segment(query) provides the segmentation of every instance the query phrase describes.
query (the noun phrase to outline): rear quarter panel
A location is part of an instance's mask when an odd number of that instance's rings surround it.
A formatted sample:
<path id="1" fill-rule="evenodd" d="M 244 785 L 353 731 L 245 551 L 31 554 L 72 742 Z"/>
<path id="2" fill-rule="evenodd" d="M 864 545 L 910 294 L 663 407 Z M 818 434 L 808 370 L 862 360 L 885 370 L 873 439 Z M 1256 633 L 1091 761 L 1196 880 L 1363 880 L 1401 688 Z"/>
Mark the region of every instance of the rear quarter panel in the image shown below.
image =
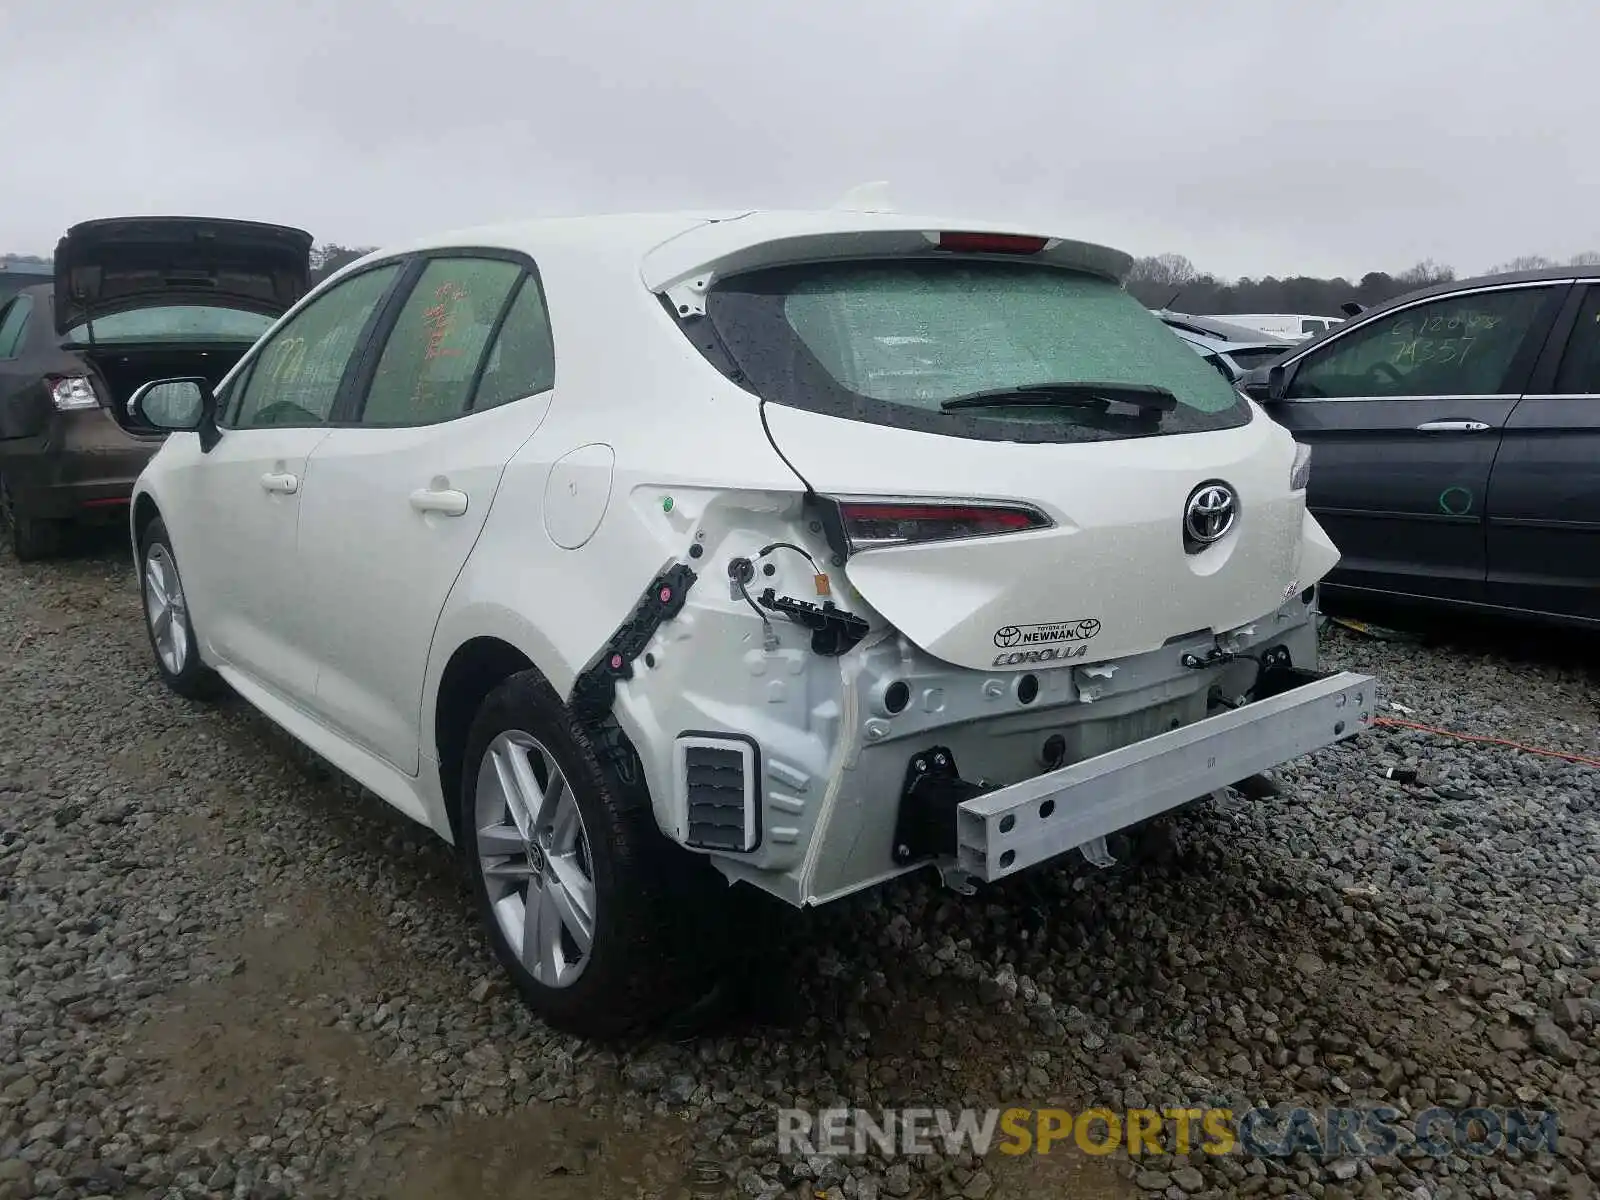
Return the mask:
<path id="1" fill-rule="evenodd" d="M 442 611 L 430 657 L 423 712 L 432 713 L 442 673 L 455 649 L 475 636 L 497 636 L 520 649 L 562 695 L 639 604 L 651 579 L 675 561 L 687 561 L 700 577 L 694 587 L 726 587 L 726 562 L 687 558 L 697 528 L 708 509 L 730 493 L 776 508 L 799 505 L 800 483 L 764 437 L 756 399 L 720 376 L 688 341 L 639 278 L 637 261 L 596 259 L 577 248 L 535 251 L 550 310 L 556 361 L 555 385 L 547 418 L 508 464 L 483 531 Z M 582 491 L 581 502 L 599 515 L 593 535 L 573 550 L 559 547 L 546 529 L 554 464 L 575 450 L 609 446 L 612 466 L 559 476 L 554 486 Z"/>

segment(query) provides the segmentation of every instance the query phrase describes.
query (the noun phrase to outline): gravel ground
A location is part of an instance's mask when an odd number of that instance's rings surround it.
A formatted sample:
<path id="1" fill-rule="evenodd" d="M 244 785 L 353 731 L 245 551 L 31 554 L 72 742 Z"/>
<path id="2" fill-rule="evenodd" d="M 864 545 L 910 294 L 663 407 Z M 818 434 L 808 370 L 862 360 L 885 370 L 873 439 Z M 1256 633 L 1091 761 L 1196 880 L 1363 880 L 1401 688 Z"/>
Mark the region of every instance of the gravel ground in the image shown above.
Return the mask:
<path id="1" fill-rule="evenodd" d="M 733 1195 L 845 1198 L 1198 1195 L 1590 1196 L 1600 1175 L 1600 936 L 1600 770 L 1549 758 L 1389 728 L 1283 771 L 1278 798 L 1204 803 L 1176 820 L 1149 862 L 1099 873 L 1071 864 L 965 900 L 920 881 L 817 912 L 772 917 L 776 955 L 760 1000 L 709 1034 L 600 1051 L 542 1028 L 500 984 L 449 851 L 304 754 L 240 702 L 195 709 L 164 693 L 149 662 L 131 570 L 115 536 L 61 563 L 29 568 L 0 557 L 0 1197 L 174 1196 L 619 1197 L 680 1195 L 696 1155 L 722 1164 Z M 1558 1108 L 1564 1130 L 1556 1155 L 1339 1160 L 1082 1155 L 781 1160 L 772 1106 L 1304 1104 L 1388 1102 L 1405 1112 L 1475 1103 Z M 1408 719 L 1596 756 L 1600 673 L 1553 657 L 1520 661 L 1479 644 L 1429 647 L 1382 642 L 1330 628 L 1328 660 L 1379 674 Z M 1381 778 L 1396 763 L 1422 772 L 1415 785 Z"/>

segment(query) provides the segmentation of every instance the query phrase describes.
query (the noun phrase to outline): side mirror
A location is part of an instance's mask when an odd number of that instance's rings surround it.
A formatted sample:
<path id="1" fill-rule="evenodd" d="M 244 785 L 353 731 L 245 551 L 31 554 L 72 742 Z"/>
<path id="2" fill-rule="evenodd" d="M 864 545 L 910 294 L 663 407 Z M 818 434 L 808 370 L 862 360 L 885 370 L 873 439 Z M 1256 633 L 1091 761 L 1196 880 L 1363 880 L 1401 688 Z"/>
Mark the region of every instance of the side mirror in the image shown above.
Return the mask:
<path id="1" fill-rule="evenodd" d="M 1282 398 L 1282 379 L 1281 368 L 1262 365 L 1251 368 L 1243 373 L 1235 385 L 1250 398 L 1260 404 L 1267 404 Z M 1274 379 L 1278 383 L 1278 393 L 1274 394 Z"/>
<path id="2" fill-rule="evenodd" d="M 1273 364 L 1268 368 L 1266 386 L 1267 398 L 1274 402 L 1284 400 L 1287 390 L 1287 377 L 1285 367 L 1280 364 Z"/>
<path id="3" fill-rule="evenodd" d="M 194 432 L 199 433 L 203 452 L 209 452 L 221 437 L 215 423 L 216 398 L 209 382 L 201 377 L 178 377 L 147 382 L 136 389 L 127 404 L 130 412 L 155 428 L 169 432 Z"/>

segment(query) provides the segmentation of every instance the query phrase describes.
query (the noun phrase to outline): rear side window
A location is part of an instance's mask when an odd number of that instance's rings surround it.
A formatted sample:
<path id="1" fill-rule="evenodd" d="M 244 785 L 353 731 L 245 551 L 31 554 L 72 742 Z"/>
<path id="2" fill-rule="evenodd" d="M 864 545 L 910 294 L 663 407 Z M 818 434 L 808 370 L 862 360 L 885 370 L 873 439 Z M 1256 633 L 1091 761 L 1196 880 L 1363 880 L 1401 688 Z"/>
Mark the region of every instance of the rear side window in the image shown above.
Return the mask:
<path id="1" fill-rule="evenodd" d="M 474 410 L 486 409 L 549 390 L 554 384 L 554 356 L 551 332 L 545 300 L 538 282 L 530 276 L 525 279 L 490 352 L 473 404 Z"/>
<path id="2" fill-rule="evenodd" d="M 31 297 L 17 296 L 0 316 L 0 358 L 12 358 L 18 355 L 33 306 Z"/>
<path id="3" fill-rule="evenodd" d="M 1600 395 L 1600 286 L 1589 286 L 1562 358 L 1554 388 L 1556 395 Z M 3 337 L 0 337 L 0 349 L 3 349 Z"/>
<path id="4" fill-rule="evenodd" d="M 515 263 L 492 258 L 439 258 L 428 263 L 401 310 L 376 367 L 361 418 L 363 425 L 390 426 L 431 424 L 463 415 L 485 346 L 523 268 Z"/>
<path id="5" fill-rule="evenodd" d="M 754 390 L 771 402 L 877 424 L 986 440 L 1064 442 L 1203 431 L 1242 426 L 1251 420 L 1248 405 L 1218 372 L 1117 284 L 1099 277 L 1033 264 L 920 259 L 793 266 L 732 277 L 712 290 L 706 310 L 729 354 Z M 1058 404 L 1025 403 L 945 412 L 946 402 L 983 393 L 1083 383 L 1164 389 L 1175 401 L 1169 411 L 1157 413 L 1128 406 L 1113 389 L 1105 400 L 1079 390 Z"/>

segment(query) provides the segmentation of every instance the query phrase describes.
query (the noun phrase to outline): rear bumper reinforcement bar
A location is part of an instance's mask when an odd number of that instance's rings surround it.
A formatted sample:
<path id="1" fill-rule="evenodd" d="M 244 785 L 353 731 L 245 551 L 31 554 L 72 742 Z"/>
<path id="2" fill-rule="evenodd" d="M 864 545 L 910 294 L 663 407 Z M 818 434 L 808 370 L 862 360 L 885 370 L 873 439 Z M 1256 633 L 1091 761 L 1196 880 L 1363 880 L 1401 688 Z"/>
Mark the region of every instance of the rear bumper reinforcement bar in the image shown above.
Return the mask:
<path id="1" fill-rule="evenodd" d="M 1257 773 L 1358 734 L 1367 728 L 1374 710 L 1374 678 L 1345 672 L 1312 681 L 1235 709 L 959 803 L 956 812 L 957 866 L 972 878 L 992 882 L 1102 838 Z"/>

